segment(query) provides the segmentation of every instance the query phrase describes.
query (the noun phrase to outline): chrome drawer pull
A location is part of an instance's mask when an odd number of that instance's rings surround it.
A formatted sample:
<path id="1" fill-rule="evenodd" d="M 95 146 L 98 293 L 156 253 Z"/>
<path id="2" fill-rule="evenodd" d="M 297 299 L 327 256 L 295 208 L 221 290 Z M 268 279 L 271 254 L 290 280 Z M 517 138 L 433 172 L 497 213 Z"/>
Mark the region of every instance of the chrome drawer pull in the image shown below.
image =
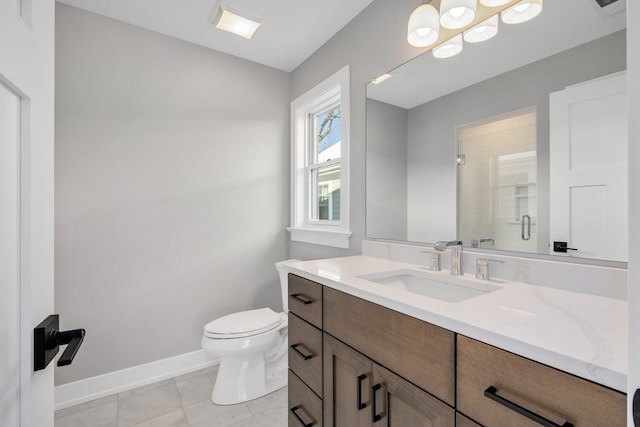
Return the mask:
<path id="1" fill-rule="evenodd" d="M 311 354 L 305 354 L 301 352 L 298 348 L 301 344 L 294 344 L 289 347 L 301 357 L 305 360 L 308 360 L 312 358 L 314 356 Z"/>
<path id="2" fill-rule="evenodd" d="M 484 392 L 484 396 L 522 415 L 533 421 L 546 427 L 574 427 L 573 424 L 568 421 L 561 425 L 553 422 L 503 397 L 497 395 L 497 389 L 493 386 L 489 386 Z"/>
<path id="3" fill-rule="evenodd" d="M 376 405 L 376 391 L 382 388 L 381 384 L 376 384 L 371 388 L 372 398 L 372 408 L 371 413 L 372 423 L 374 423 L 382 419 L 382 416 L 379 414 L 377 414 Z"/>
<path id="4" fill-rule="evenodd" d="M 313 421 L 309 423 L 305 423 L 304 421 L 297 412 L 300 408 L 301 410 L 301 406 L 296 406 L 290 409 L 290 410 L 298 421 L 299 421 L 302 426 L 307 427 L 312 427 L 314 423 L 313 422 Z"/>
<path id="5" fill-rule="evenodd" d="M 367 407 L 366 403 L 362 403 L 362 381 L 366 378 L 366 374 L 362 374 L 357 377 L 357 409 L 358 411 L 363 409 Z"/>
<path id="6" fill-rule="evenodd" d="M 306 297 L 299 294 L 293 294 L 289 296 L 299 302 L 305 305 L 310 304 L 314 301 Z"/>

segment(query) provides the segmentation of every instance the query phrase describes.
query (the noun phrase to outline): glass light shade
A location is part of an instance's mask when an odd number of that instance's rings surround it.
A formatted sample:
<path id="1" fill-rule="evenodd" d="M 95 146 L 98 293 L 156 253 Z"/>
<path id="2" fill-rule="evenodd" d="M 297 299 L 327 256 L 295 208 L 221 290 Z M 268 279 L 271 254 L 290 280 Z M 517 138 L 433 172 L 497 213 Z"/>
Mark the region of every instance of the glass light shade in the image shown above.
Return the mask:
<path id="1" fill-rule="evenodd" d="M 499 19 L 497 14 L 482 22 L 468 30 L 463 33 L 464 37 L 464 41 L 472 43 L 480 42 L 485 41 L 493 37 L 498 33 Z"/>
<path id="2" fill-rule="evenodd" d="M 462 34 L 458 34 L 458 35 L 454 37 L 446 42 L 436 47 L 432 51 L 432 53 L 435 58 L 449 58 L 455 56 L 463 50 L 463 39 Z"/>
<path id="3" fill-rule="evenodd" d="M 510 2 L 512 0 L 479 0 L 480 4 L 481 4 L 488 7 L 496 7 L 504 5 Z"/>
<path id="4" fill-rule="evenodd" d="M 434 6 L 430 4 L 422 4 L 414 10 L 409 19 L 408 26 L 408 33 L 407 37 L 408 41 L 412 46 L 423 47 L 433 44 L 438 38 L 440 26 L 439 22 L 440 18 L 438 12 Z"/>
<path id="5" fill-rule="evenodd" d="M 500 17 L 505 24 L 516 24 L 528 21 L 536 17 L 542 10 L 543 0 L 523 0 L 502 12 Z"/>
<path id="6" fill-rule="evenodd" d="M 220 29 L 230 32 L 248 39 L 251 39 L 254 33 L 260 25 L 260 23 L 238 15 L 231 11 L 226 9 L 221 9 L 215 19 L 215 26 Z"/>
<path id="7" fill-rule="evenodd" d="M 443 27 L 451 29 L 457 29 L 462 28 L 470 24 L 474 20 L 477 4 L 476 0 L 442 0 L 440 7 L 440 23 Z"/>

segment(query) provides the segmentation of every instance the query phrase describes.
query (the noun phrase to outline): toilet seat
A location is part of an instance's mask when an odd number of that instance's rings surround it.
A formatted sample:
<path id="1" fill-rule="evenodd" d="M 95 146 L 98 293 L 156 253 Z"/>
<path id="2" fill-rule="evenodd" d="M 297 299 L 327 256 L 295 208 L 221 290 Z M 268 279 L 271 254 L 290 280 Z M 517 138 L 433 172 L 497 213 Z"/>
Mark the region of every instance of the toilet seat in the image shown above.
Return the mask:
<path id="1" fill-rule="evenodd" d="M 204 329 L 204 335 L 209 338 L 218 339 L 225 339 L 244 338 L 258 335 L 276 328 L 284 322 L 283 317 L 269 308 L 263 308 L 235 313 L 219 318 L 207 324 Z"/>

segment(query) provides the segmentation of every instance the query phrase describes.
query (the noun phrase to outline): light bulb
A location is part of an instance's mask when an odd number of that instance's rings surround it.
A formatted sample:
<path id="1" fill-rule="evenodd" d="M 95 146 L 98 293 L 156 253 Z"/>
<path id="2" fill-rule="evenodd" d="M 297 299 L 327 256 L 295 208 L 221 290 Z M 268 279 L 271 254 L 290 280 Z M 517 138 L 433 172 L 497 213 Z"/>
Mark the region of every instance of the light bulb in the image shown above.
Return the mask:
<path id="1" fill-rule="evenodd" d="M 455 56 L 463 50 L 463 39 L 462 34 L 458 34 L 458 35 L 449 40 L 441 45 L 437 46 L 432 51 L 432 55 L 436 58 L 449 58 Z"/>
<path id="2" fill-rule="evenodd" d="M 501 14 L 501 19 L 506 24 L 516 24 L 528 21 L 534 18 L 541 13 L 543 5 L 543 0 L 523 0 L 518 3 L 505 10 Z"/>
<path id="3" fill-rule="evenodd" d="M 473 43 L 485 41 L 495 36 L 498 32 L 499 19 L 497 14 L 482 22 L 468 30 L 463 33 L 464 37 L 464 41 Z"/>
<path id="4" fill-rule="evenodd" d="M 440 23 L 444 28 L 455 29 L 462 28 L 470 24 L 475 19 L 475 15 L 477 4 L 476 0 L 442 0 L 440 7 Z"/>

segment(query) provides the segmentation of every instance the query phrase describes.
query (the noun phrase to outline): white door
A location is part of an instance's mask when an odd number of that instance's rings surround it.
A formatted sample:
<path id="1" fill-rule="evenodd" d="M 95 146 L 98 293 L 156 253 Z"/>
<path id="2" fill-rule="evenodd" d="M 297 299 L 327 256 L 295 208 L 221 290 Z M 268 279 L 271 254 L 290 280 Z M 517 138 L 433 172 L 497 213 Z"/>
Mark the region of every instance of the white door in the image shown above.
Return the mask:
<path id="1" fill-rule="evenodd" d="M 54 19 L 54 0 L 0 0 L 0 344 L 0 427 L 53 427 L 53 367 L 34 373 L 32 344 L 33 328 L 53 311 L 53 167 Z"/>
<path id="2" fill-rule="evenodd" d="M 566 241 L 572 256 L 620 261 L 626 261 L 628 257 L 628 241 L 627 232 L 628 206 L 627 149 L 628 145 L 626 79 L 624 72 L 575 85 L 550 95 L 550 241 Z M 552 243 L 551 253 L 556 253 Z"/>

